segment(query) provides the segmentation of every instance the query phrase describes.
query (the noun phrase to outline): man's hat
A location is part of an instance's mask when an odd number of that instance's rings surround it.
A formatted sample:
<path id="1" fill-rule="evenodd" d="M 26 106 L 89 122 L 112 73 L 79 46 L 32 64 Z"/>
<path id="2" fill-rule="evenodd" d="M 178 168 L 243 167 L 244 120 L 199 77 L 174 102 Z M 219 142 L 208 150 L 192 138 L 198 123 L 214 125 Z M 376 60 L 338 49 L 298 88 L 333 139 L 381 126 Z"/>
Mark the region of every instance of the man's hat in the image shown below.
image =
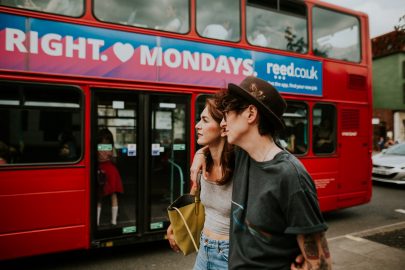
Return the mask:
<path id="1" fill-rule="evenodd" d="M 257 107 L 261 114 L 273 124 L 275 125 L 276 130 L 280 130 L 284 128 L 284 124 L 282 118 L 282 116 L 286 109 L 287 105 L 285 101 L 281 96 L 277 90 L 269 83 L 261 79 L 251 76 L 244 79 L 239 85 L 231 84 L 233 83 L 228 84 L 228 89 L 231 93 L 239 96 L 246 100 L 250 103 Z"/>

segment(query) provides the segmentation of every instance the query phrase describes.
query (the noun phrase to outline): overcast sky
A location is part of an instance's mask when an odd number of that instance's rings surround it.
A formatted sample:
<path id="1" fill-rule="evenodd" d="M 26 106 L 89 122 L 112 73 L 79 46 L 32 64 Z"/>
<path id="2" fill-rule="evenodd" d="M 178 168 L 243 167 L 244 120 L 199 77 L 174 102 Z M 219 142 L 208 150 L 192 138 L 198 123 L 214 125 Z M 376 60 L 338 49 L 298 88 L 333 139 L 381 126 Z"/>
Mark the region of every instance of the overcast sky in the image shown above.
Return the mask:
<path id="1" fill-rule="evenodd" d="M 324 2 L 328 2 L 337 5 L 367 13 L 369 16 L 370 30 L 370 34 L 371 38 L 390 32 L 394 30 L 394 25 L 399 25 L 399 18 L 405 14 L 405 0 L 321 0 Z M 405 22 L 403 21 L 400 23 L 405 24 Z"/>

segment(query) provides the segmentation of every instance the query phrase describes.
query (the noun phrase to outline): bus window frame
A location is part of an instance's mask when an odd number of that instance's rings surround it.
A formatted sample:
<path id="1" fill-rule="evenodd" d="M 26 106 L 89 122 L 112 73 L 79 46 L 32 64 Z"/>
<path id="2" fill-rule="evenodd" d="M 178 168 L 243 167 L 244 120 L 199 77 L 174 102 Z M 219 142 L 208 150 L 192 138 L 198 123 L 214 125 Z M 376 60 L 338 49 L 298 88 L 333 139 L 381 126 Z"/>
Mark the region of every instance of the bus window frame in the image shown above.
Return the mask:
<path id="1" fill-rule="evenodd" d="M 49 15 L 56 16 L 61 16 L 65 18 L 71 18 L 78 19 L 84 17 L 87 11 L 87 4 L 86 6 L 87 1 L 85 0 L 81 0 L 83 8 L 81 14 L 77 15 L 79 16 L 74 16 L 68 15 L 61 13 L 48 12 L 38 9 L 32 9 L 21 7 L 16 6 L 12 6 L 4 5 L 0 4 L 0 7 L 2 7 L 19 10 L 23 11 L 34 12 L 36 13 Z"/>
<path id="2" fill-rule="evenodd" d="M 287 109 L 291 103 L 295 104 L 299 104 L 304 106 L 307 114 L 305 120 L 307 121 L 306 126 L 306 132 L 302 134 L 307 137 L 307 142 L 306 149 L 307 150 L 302 153 L 295 153 L 291 152 L 292 154 L 296 156 L 301 157 L 308 155 L 310 151 L 311 145 L 310 133 L 311 125 L 311 120 L 310 115 L 311 109 L 309 105 L 308 101 L 295 99 L 288 99 L 286 100 L 287 104 Z M 283 119 L 287 118 L 283 114 Z M 286 130 L 287 126 L 285 125 L 284 131 Z M 295 125 L 291 127 L 295 128 L 297 126 Z M 281 140 L 281 134 L 279 137 Z"/>
<path id="3" fill-rule="evenodd" d="M 363 60 L 363 49 L 362 26 L 362 22 L 360 18 L 360 16 L 354 14 L 346 13 L 342 11 L 336 9 L 332 9 L 328 7 L 315 4 L 315 5 L 312 6 L 311 11 L 311 18 L 312 26 L 311 30 L 312 34 L 311 49 L 311 54 L 315 56 L 320 58 L 325 59 L 336 61 L 340 61 L 345 63 L 356 64 L 361 64 Z M 348 16 L 350 16 L 356 19 L 358 23 L 358 36 L 359 44 L 358 42 L 359 56 L 359 60 L 357 61 L 351 61 L 343 59 L 328 57 L 322 56 L 317 54 L 316 55 L 314 51 L 315 45 L 315 40 L 314 29 L 315 25 L 314 20 L 314 9 L 317 8 L 328 11 L 342 14 Z"/>
<path id="4" fill-rule="evenodd" d="M 240 44 L 245 37 L 246 40 L 246 36 L 245 36 L 241 35 L 243 34 L 242 27 L 243 29 L 242 16 L 243 7 L 242 4 L 242 0 L 237 0 L 239 3 L 239 14 L 238 18 L 239 32 L 239 37 L 238 39 L 234 41 L 232 40 L 227 40 L 212 38 L 206 37 L 201 34 L 198 30 L 197 24 L 198 26 L 198 21 L 197 16 L 198 18 L 197 5 L 197 1 L 204 1 L 202 0 L 195 0 L 194 10 L 195 16 L 195 27 L 194 29 L 197 36 L 203 39 L 214 41 L 227 42 L 234 44 Z M 246 31 L 245 30 L 245 35 L 246 35 Z"/>
<path id="5" fill-rule="evenodd" d="M 261 8 L 263 10 L 269 11 L 287 16 L 291 17 L 302 18 L 299 14 L 279 9 L 275 9 L 271 7 L 268 7 L 254 3 L 251 3 L 249 6 L 248 0 L 246 0 L 245 11 L 245 38 L 248 45 L 257 48 L 262 48 L 280 51 L 290 53 L 295 53 L 301 55 L 308 55 L 310 51 L 310 39 L 309 33 L 310 29 L 309 18 L 309 8 L 303 1 L 303 5 L 305 8 L 305 16 L 302 17 L 305 21 L 306 29 L 306 46 L 302 48 L 304 48 L 304 52 L 298 52 L 293 50 L 281 49 L 269 46 L 264 46 L 256 45 L 250 42 L 248 36 L 249 33 L 248 28 L 248 20 L 247 7 Z"/>
<path id="6" fill-rule="evenodd" d="M 80 152 L 75 160 L 71 161 L 42 162 L 20 163 L 15 163 L 5 164 L 0 167 L 0 169 L 6 168 L 17 167 L 27 167 L 52 166 L 52 168 L 57 167 L 64 167 L 68 165 L 77 165 L 83 161 L 85 154 L 84 140 L 85 132 L 85 97 L 83 89 L 77 85 L 69 84 L 33 82 L 13 80 L 0 80 L 0 83 L 7 83 L 19 85 L 28 85 L 45 86 L 48 88 L 54 86 L 60 87 L 66 89 L 70 89 L 78 93 L 80 99 L 79 108 L 73 108 L 79 112 L 81 125 L 80 134 L 80 140 L 78 141 L 80 146 Z M 38 106 L 24 105 L 22 102 L 18 105 L 0 105 L 0 109 L 11 108 L 22 110 L 34 108 L 40 110 L 43 108 L 50 109 L 45 106 Z M 22 101 L 21 91 L 25 91 L 22 89 L 19 94 L 19 102 Z M 62 107 L 51 107 L 51 109 L 60 108 L 64 108 Z"/>
<path id="7" fill-rule="evenodd" d="M 191 11 L 191 1 L 193 0 L 186 0 L 188 3 L 188 20 L 183 21 L 188 23 L 188 29 L 187 31 L 183 33 L 179 32 L 166 31 L 162 29 L 151 28 L 147 27 L 135 26 L 136 25 L 125 24 L 117 22 L 107 21 L 101 19 L 96 15 L 95 8 L 95 1 L 97 0 L 92 0 L 91 3 L 91 13 L 95 21 L 100 23 L 104 23 L 109 25 L 129 27 L 133 29 L 139 29 L 149 31 L 157 31 L 161 33 L 167 33 L 181 35 L 185 36 L 189 34 L 190 34 L 191 30 L 192 30 Z"/>
<path id="8" fill-rule="evenodd" d="M 337 104 L 332 103 L 330 102 L 326 102 L 318 101 L 313 104 L 311 110 L 311 134 L 312 134 L 310 147 L 313 154 L 314 155 L 320 157 L 329 156 L 333 156 L 337 154 L 338 150 L 338 121 L 337 123 L 338 117 L 338 109 Z M 334 116 L 332 126 L 332 131 L 334 143 L 333 144 L 333 151 L 331 152 L 325 152 L 315 151 L 315 140 L 314 111 L 317 106 L 326 106 L 324 105 L 328 106 L 333 107 L 334 112 Z M 322 122 L 322 115 L 321 120 L 320 124 Z M 317 125 L 318 128 L 321 124 Z"/>

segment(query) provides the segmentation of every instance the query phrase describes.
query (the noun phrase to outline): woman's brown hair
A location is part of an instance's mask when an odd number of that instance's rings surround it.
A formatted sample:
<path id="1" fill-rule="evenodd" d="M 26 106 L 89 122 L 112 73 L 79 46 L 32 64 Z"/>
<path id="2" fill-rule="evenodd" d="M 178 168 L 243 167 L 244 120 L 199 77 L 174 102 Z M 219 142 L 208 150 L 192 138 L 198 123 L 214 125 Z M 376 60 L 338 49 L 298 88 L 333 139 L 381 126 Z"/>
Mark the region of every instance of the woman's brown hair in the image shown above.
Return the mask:
<path id="1" fill-rule="evenodd" d="M 233 146 L 231 145 L 225 140 L 224 146 L 221 154 L 220 163 L 222 170 L 222 178 L 216 181 L 216 184 L 223 185 L 229 182 L 232 178 L 234 167 L 235 159 Z M 211 116 L 219 125 L 223 119 L 223 115 L 221 111 L 216 107 L 216 102 L 214 98 L 206 98 L 206 106 L 208 111 Z M 213 164 L 213 160 L 211 155 L 209 151 L 206 151 L 206 167 L 207 171 L 211 171 Z"/>

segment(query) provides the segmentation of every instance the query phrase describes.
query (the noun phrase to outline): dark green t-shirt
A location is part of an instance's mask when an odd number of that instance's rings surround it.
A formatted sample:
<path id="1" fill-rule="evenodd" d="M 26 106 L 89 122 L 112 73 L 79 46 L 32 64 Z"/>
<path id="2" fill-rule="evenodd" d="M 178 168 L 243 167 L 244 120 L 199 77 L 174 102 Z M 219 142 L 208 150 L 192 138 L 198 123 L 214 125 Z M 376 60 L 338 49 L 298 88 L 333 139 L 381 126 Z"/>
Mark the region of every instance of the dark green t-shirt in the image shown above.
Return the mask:
<path id="1" fill-rule="evenodd" d="M 300 252 L 296 238 L 297 234 L 307 234 L 325 231 L 327 227 L 324 222 L 319 206 L 315 187 L 311 178 L 304 167 L 298 159 L 287 151 L 283 151 L 277 154 L 272 161 L 258 162 L 250 158 L 244 150 L 237 149 L 234 175 L 231 217 L 229 269 L 290 269 L 291 264 Z"/>

